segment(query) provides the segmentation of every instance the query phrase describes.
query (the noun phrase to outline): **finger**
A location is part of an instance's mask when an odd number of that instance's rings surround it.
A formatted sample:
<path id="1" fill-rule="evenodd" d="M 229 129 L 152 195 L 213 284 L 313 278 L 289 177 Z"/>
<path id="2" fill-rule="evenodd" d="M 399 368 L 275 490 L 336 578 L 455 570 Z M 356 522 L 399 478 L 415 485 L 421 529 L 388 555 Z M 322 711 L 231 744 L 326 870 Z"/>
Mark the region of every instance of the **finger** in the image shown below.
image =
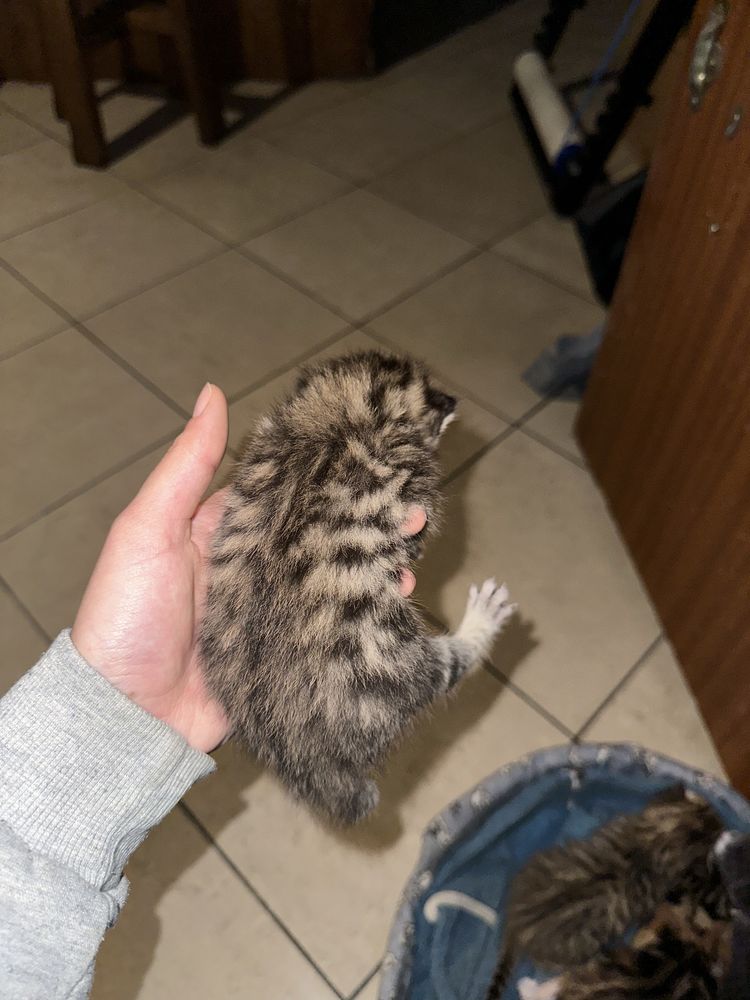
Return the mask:
<path id="1" fill-rule="evenodd" d="M 399 592 L 404 597 L 409 597 L 413 592 L 416 586 L 416 578 L 414 574 L 410 569 L 404 568 L 401 572 L 399 584 Z"/>
<path id="2" fill-rule="evenodd" d="M 210 540 L 218 527 L 223 514 L 229 488 L 226 487 L 214 493 L 200 505 L 192 521 L 192 538 L 198 547 L 200 552 L 204 554 L 208 551 Z"/>
<path id="3" fill-rule="evenodd" d="M 147 479 L 133 502 L 133 506 L 150 516 L 164 516 L 172 524 L 183 527 L 193 516 L 223 457 L 227 442 L 228 430 L 227 403 L 220 388 L 207 383 L 197 400 L 193 416 L 160 463 Z"/>
<path id="4" fill-rule="evenodd" d="M 415 506 L 409 509 L 406 519 L 400 528 L 403 535 L 410 536 L 418 534 L 422 531 L 427 522 L 427 514 L 423 507 Z"/>

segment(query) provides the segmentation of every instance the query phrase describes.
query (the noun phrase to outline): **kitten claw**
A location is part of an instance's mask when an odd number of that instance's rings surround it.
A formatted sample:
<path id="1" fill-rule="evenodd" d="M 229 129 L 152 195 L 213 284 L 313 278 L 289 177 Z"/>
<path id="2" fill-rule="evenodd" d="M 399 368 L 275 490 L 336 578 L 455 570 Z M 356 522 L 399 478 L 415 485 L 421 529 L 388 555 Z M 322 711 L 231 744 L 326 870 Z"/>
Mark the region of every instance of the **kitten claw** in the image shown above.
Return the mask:
<path id="1" fill-rule="evenodd" d="M 505 583 L 499 586 L 494 578 L 490 578 L 479 587 L 471 584 L 465 615 L 457 633 L 475 645 L 482 655 L 487 652 L 493 640 L 507 622 L 517 612 L 517 604 L 509 602 L 509 593 Z"/>

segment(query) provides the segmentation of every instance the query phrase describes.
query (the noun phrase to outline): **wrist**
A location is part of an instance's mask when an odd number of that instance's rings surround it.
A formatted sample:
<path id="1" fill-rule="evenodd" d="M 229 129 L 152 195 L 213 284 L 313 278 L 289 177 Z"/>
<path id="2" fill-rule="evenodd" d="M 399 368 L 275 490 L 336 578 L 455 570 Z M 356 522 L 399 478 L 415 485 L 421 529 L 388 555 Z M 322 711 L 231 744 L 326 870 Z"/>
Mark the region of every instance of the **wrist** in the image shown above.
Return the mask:
<path id="1" fill-rule="evenodd" d="M 210 757 L 190 747 L 177 732 L 138 706 L 90 667 L 74 646 L 69 633 L 63 631 L 37 665 L 22 678 L 0 702 L 0 817 L 34 850 L 58 860 L 93 884 L 101 887 L 118 878 L 127 859 L 151 827 L 163 818 L 195 780 L 211 772 L 215 766 Z"/>

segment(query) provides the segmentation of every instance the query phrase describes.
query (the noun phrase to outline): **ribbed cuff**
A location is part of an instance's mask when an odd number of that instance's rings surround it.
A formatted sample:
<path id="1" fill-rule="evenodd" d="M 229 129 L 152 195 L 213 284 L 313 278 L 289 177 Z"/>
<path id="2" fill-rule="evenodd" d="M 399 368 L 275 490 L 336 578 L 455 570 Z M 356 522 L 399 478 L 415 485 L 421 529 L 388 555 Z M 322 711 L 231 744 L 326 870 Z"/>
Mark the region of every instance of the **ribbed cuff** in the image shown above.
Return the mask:
<path id="1" fill-rule="evenodd" d="M 68 630 L 62 632 L 37 664 L 0 701 L 0 817 L 34 850 L 63 864 L 100 889 L 115 885 L 130 854 L 195 781 L 216 769 L 212 758 L 190 747 L 177 732 L 135 704 L 90 667 L 74 647 Z"/>

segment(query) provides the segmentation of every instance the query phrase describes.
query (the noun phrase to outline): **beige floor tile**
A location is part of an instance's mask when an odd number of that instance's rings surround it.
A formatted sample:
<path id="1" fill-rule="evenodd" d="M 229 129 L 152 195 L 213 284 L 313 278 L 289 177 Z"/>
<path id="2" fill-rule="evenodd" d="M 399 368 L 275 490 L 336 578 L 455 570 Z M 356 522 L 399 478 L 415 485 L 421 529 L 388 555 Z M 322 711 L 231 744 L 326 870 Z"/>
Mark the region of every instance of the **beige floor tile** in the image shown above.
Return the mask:
<path id="1" fill-rule="evenodd" d="M 468 244 L 367 192 L 355 191 L 247 244 L 248 249 L 288 275 L 354 319 L 362 319 L 394 298 L 410 290 L 469 250 Z"/>
<path id="2" fill-rule="evenodd" d="M 593 301 L 595 297 L 587 272 L 584 255 L 572 224 L 547 213 L 526 227 L 499 241 L 493 249 L 505 258 L 530 269 L 552 280 Z"/>
<path id="3" fill-rule="evenodd" d="M 0 634 L 2 638 L 2 657 L 0 657 L 0 697 L 35 663 L 47 646 L 46 640 L 29 621 L 12 598 L 4 589 L 0 589 Z M 5 569 L 0 555 L 0 573 Z"/>
<path id="4" fill-rule="evenodd" d="M 363 96 L 370 89 L 371 83 L 369 79 L 353 79 L 349 80 L 318 80 L 287 93 L 281 93 L 273 99 L 258 104 L 255 114 L 242 129 L 257 136 L 264 136 L 278 131 L 296 121 L 303 120 L 322 110 Z M 251 99 L 257 96 L 257 88 L 252 83 L 248 89 L 242 83 L 233 89 L 241 95 L 249 93 Z"/>
<path id="5" fill-rule="evenodd" d="M 509 108 L 508 92 L 510 88 L 512 61 L 517 51 L 516 43 L 502 50 L 495 44 L 463 55 L 448 62 L 438 62 L 433 66 L 407 75 L 391 84 L 385 82 L 373 92 L 373 98 L 390 107 L 397 108 L 442 128 L 458 133 L 472 131 L 507 113 Z"/>
<path id="6" fill-rule="evenodd" d="M 574 429 L 580 406 L 577 401 L 560 399 L 550 402 L 523 426 L 535 435 L 557 447 L 577 461 L 584 461 L 584 457 L 576 439 Z"/>
<path id="7" fill-rule="evenodd" d="M 63 140 L 68 138 L 68 125 L 55 117 L 52 107 L 52 92 L 49 84 L 31 84 L 19 81 L 10 81 L 4 83 L 0 89 L 0 102 L 13 110 L 47 133 L 53 134 Z"/>
<path id="8" fill-rule="evenodd" d="M 315 348 L 316 344 L 346 327 L 341 319 L 241 255 L 228 251 L 91 319 L 87 324 L 96 335 L 189 411 L 198 392 L 207 380 L 217 383 L 228 396 L 263 378 L 276 368 Z"/>
<path id="9" fill-rule="evenodd" d="M 468 400 L 461 400 L 458 413 L 459 419 L 448 429 L 440 449 L 441 466 L 445 474 L 449 474 L 508 427 L 506 423 Z M 230 406 L 230 447 L 237 447 L 258 418 L 276 402 L 293 390 L 298 370 L 296 365 L 295 368 L 277 377 Z M 314 364 L 327 358 L 334 357 L 361 350 L 384 350 L 381 344 L 360 331 L 356 331 L 310 358 L 304 364 Z"/>
<path id="10" fill-rule="evenodd" d="M 290 369 L 266 382 L 261 386 L 238 400 L 229 407 L 229 448 L 237 448 L 258 419 L 294 389 L 300 366 L 296 365 Z M 378 349 L 380 345 L 360 331 L 354 331 L 328 347 L 314 354 L 305 361 L 303 365 L 314 364 L 327 358 L 334 357 L 356 351 Z"/>
<path id="11" fill-rule="evenodd" d="M 4 431 L 0 441 L 0 466 L 4 471 L 4 485 L 0 507 L 0 534 L 30 519 L 46 507 L 177 427 L 178 419 L 174 413 L 76 332 L 71 329 L 4 361 L 0 367 L 0 424 Z"/>
<path id="12" fill-rule="evenodd" d="M 379 982 L 379 973 L 369 982 L 362 992 L 357 995 L 356 1000 L 377 1000 L 378 996 Z"/>
<path id="13" fill-rule="evenodd" d="M 0 302 L 2 306 L 0 310 L 0 356 L 15 350 L 30 342 L 63 328 L 67 324 L 60 316 L 30 291 L 12 275 L 0 268 Z"/>
<path id="14" fill-rule="evenodd" d="M 716 775 L 724 775 L 724 769 L 680 666 L 668 644 L 663 641 L 584 733 L 586 740 L 602 742 L 635 742 Z"/>
<path id="15" fill-rule="evenodd" d="M 417 154 L 443 142 L 451 134 L 443 129 L 392 106 L 366 96 L 321 111 L 269 135 L 269 142 L 356 182 L 365 182 Z"/>
<path id="16" fill-rule="evenodd" d="M 441 534 L 429 545 L 418 575 L 417 597 L 453 628 L 460 622 L 469 585 L 491 576 L 506 581 L 521 613 L 493 649 L 492 661 L 573 731 L 583 723 L 655 638 L 660 628 L 600 495 L 588 473 L 522 434 L 513 434 L 447 487 L 449 498 Z"/>
<path id="17" fill-rule="evenodd" d="M 483 670 L 467 681 L 455 698 L 415 729 L 391 760 L 381 786 L 382 802 L 372 819 L 352 832 L 330 832 L 292 802 L 274 778 L 240 756 L 232 745 L 219 752 L 219 773 L 189 794 L 188 803 L 232 858 L 343 993 L 353 990 L 380 958 L 400 892 L 418 857 L 421 834 L 433 815 L 495 768 L 541 746 L 559 743 L 562 739 L 557 730 Z"/>
<path id="18" fill-rule="evenodd" d="M 314 166 L 256 139 L 239 136 L 233 142 L 209 157 L 204 156 L 146 185 L 156 196 L 222 239 L 236 242 L 272 228 L 346 191 L 349 187 L 346 182 Z"/>
<path id="19" fill-rule="evenodd" d="M 196 133 L 194 120 L 188 115 L 162 128 L 153 135 L 140 141 L 129 150 L 118 156 L 109 167 L 110 172 L 130 182 L 141 183 L 176 169 L 195 160 L 209 157 L 214 150 L 200 145 Z"/>
<path id="20" fill-rule="evenodd" d="M 184 815 L 175 811 L 154 831 L 134 855 L 127 870 L 131 883 L 129 898 L 117 924 L 107 934 L 97 958 L 93 1000 L 189 1000 L 267 998 L 271 1000 L 335 1000 L 326 984 Z"/>
<path id="21" fill-rule="evenodd" d="M 370 190 L 473 243 L 485 242 L 502 233 L 512 232 L 531 219 L 538 217 L 546 209 L 546 199 L 514 119 L 506 118 L 486 128 L 456 140 L 374 181 Z"/>
<path id="22" fill-rule="evenodd" d="M 371 322 L 373 329 L 401 347 L 421 356 L 494 408 L 518 418 L 539 400 L 537 395 L 521 381 L 521 374 L 538 355 L 564 333 L 588 333 L 603 317 L 599 308 L 488 252 L 466 263 Z"/>
<path id="23" fill-rule="evenodd" d="M 37 226 L 52 218 L 61 216 L 123 190 L 120 182 L 104 173 L 87 170 L 73 165 L 65 148 L 53 140 L 47 140 L 0 158 L 0 203 L 3 207 L 0 217 L 0 238 Z"/>
<path id="24" fill-rule="evenodd" d="M 0 544 L 0 571 L 17 594 L 50 635 L 56 635 L 61 629 L 71 626 L 85 587 L 112 522 L 132 499 L 163 453 L 165 448 L 159 448 L 60 507 Z"/>
<path id="25" fill-rule="evenodd" d="M 216 241 L 180 218 L 136 192 L 126 192 L 0 244 L 0 255 L 50 297 L 78 317 L 89 315 L 156 282 L 171 272 L 187 267 L 221 248 Z"/>
<path id="26" fill-rule="evenodd" d="M 16 152 L 32 145 L 45 141 L 45 135 L 15 116 L 2 110 L 0 105 L 0 155 Z"/>

